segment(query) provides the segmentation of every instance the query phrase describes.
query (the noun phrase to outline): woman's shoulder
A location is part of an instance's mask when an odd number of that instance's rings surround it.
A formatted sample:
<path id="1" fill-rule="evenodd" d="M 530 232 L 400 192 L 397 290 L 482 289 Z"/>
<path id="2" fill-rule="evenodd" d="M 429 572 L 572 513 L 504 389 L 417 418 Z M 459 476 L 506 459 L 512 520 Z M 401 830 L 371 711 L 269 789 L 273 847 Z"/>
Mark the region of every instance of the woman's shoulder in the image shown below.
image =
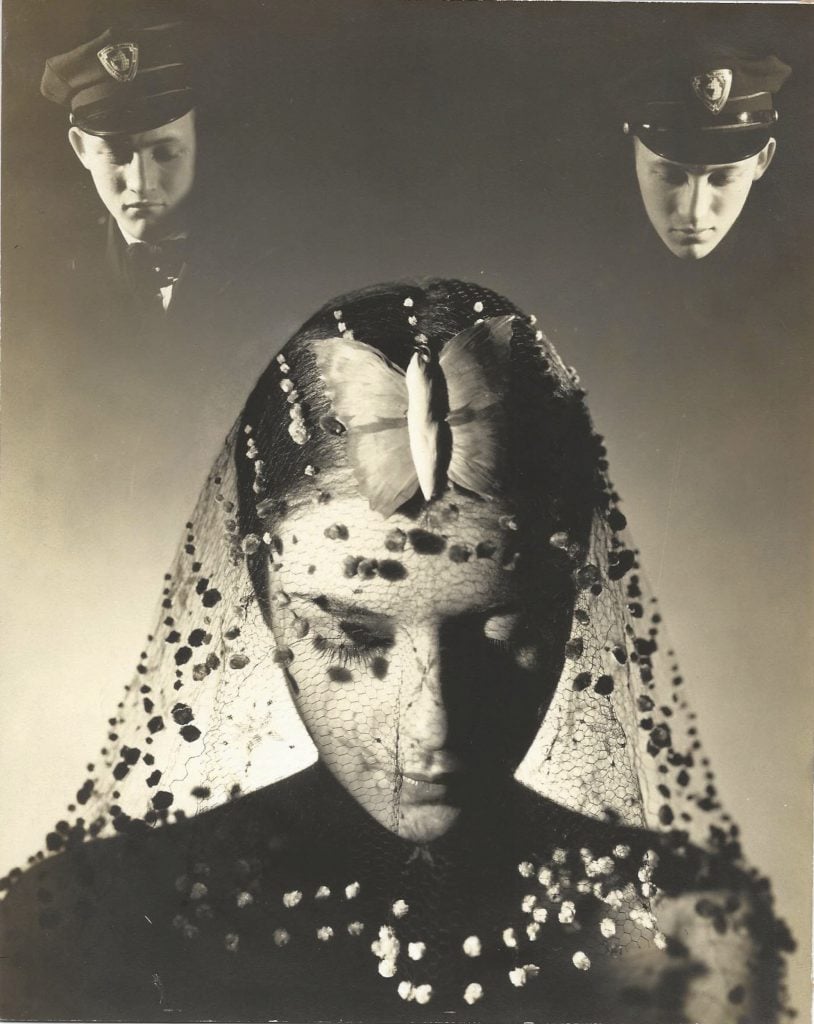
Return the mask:
<path id="1" fill-rule="evenodd" d="M 132 846 L 122 837 L 78 845 L 46 859 L 15 876 L 0 909 L 0 969 L 3 1016 L 59 1017 L 72 1012 L 106 1017 L 120 1004 L 120 996 L 144 1007 L 143 995 L 151 996 L 142 980 L 151 976 L 142 969 L 151 945 L 149 910 L 149 863 L 136 856 Z M 136 998 L 139 987 L 146 991 Z"/>

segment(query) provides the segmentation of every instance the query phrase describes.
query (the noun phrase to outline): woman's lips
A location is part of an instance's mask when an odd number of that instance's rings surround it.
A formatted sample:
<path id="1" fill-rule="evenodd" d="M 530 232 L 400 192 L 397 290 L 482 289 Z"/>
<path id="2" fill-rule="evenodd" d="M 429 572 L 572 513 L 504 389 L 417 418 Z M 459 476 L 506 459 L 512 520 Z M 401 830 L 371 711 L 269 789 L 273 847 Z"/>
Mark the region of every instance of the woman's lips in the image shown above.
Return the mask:
<path id="1" fill-rule="evenodd" d="M 414 772 L 400 771 L 401 786 L 400 795 L 401 799 L 414 803 L 442 803 L 449 802 L 450 793 L 454 788 L 456 783 L 460 778 L 460 772 L 447 772 L 435 774 L 429 774 L 422 772 Z"/>

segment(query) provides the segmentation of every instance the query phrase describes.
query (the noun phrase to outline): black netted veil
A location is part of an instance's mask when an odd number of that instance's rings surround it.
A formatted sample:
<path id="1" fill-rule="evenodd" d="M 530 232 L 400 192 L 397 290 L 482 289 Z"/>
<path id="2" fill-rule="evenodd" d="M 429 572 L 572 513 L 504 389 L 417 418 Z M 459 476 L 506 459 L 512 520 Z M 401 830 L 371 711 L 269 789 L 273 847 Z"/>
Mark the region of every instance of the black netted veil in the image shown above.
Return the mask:
<path id="1" fill-rule="evenodd" d="M 568 1019 L 598 1011 L 585 994 L 604 977 L 615 995 L 638 986 L 612 980 L 622 952 L 668 958 L 682 954 L 659 915 L 665 893 L 746 886 L 736 828 L 722 807 L 673 653 L 665 646 L 659 609 L 647 588 L 576 379 L 531 318 L 483 287 L 455 282 L 375 288 L 330 304 L 307 323 L 264 373 L 211 469 L 165 581 L 157 620 L 111 723 L 108 740 L 75 793 L 68 817 L 46 836 L 47 854 L 70 854 L 94 841 L 147 842 L 161 834 L 176 835 L 181 867 L 165 880 L 172 911 L 164 923 L 181 945 L 211 942 L 228 973 L 252 943 L 288 960 L 268 966 L 274 979 L 268 1015 L 305 1019 L 323 1005 L 291 965 L 308 964 L 309 985 L 330 987 L 331 955 L 371 986 L 348 1011 L 369 1019 L 453 1010 L 474 1020 L 508 1012 L 492 995 Z M 504 570 L 525 573 L 527 588 L 535 590 L 534 567 L 545 563 L 552 644 L 548 689 L 529 734 L 535 736 L 496 812 L 437 844 L 410 846 L 366 817 L 317 765 L 317 753 L 291 698 L 292 650 L 275 640 L 274 621 L 288 598 L 273 589 L 275 567 L 286 557 L 274 525 L 298 503 L 331 508 L 322 474 L 343 464 L 343 437 L 332 428 L 330 399 L 316 387 L 313 342 L 348 336 L 375 347 L 387 336 L 392 360 L 405 367 L 418 335 L 436 349 L 477 321 L 514 315 L 507 392 L 507 467 L 516 510 L 516 551 Z M 762 887 L 753 883 L 749 900 L 693 897 L 694 912 L 719 936 L 755 921 Z M 757 999 L 766 1016 L 748 1016 L 748 994 L 725 981 L 711 1019 L 768 1020 L 775 1002 L 771 983 Z M 762 920 L 751 932 L 758 961 L 775 943 Z M 655 1020 L 647 1009 L 614 1011 L 606 1001 L 607 1020 Z M 349 552 L 348 573 L 377 572 Z M 682 998 L 690 993 L 690 971 L 670 990 Z M 289 975 L 303 1005 L 284 995 Z M 398 790 L 385 796 L 397 817 Z"/>

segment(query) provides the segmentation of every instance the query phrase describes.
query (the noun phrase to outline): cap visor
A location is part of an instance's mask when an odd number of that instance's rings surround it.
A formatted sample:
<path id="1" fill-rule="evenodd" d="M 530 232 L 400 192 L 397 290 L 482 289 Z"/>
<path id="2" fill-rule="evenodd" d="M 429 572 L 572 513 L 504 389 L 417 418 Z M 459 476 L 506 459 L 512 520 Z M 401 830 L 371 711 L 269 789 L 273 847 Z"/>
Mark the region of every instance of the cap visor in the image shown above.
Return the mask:
<path id="1" fill-rule="evenodd" d="M 698 132 L 638 130 L 637 136 L 646 147 L 657 155 L 674 162 L 697 165 L 722 164 L 737 162 L 755 155 L 764 148 L 773 133 L 764 126 Z"/>
<path id="2" fill-rule="evenodd" d="M 178 119 L 191 110 L 195 104 L 195 98 L 190 88 L 159 96 L 131 98 L 126 103 L 110 104 L 100 109 L 75 111 L 72 116 L 72 123 L 86 133 L 102 137 L 123 134 L 133 134 L 155 129 Z"/>

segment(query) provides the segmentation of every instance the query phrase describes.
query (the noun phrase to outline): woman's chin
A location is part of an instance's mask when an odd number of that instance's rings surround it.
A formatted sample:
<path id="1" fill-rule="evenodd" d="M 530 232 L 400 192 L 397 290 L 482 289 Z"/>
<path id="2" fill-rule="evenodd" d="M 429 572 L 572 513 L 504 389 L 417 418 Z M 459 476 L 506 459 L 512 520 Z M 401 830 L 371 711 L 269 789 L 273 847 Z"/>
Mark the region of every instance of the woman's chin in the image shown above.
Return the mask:
<path id="1" fill-rule="evenodd" d="M 400 838 L 416 843 L 428 843 L 440 838 L 448 832 L 457 822 L 462 808 L 445 804 L 426 804 L 422 805 L 406 806 L 402 805 L 399 809 L 397 832 Z"/>

